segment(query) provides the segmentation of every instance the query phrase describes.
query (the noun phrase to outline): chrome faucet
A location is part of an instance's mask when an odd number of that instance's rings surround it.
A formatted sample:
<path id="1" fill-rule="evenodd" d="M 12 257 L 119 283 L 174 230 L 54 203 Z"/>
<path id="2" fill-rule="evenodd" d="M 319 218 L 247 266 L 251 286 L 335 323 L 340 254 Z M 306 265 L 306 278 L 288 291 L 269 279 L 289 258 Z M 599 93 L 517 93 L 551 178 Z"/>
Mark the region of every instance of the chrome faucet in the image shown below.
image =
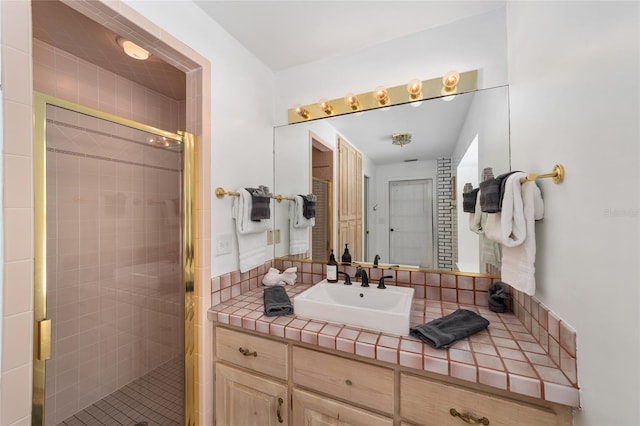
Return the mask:
<path id="1" fill-rule="evenodd" d="M 378 267 L 379 262 L 380 258 L 380 257 L 377 253 L 374 258 L 374 262 L 373 263 L 374 267 Z"/>
<path id="2" fill-rule="evenodd" d="M 355 275 L 355 277 L 361 278 L 361 287 L 369 287 L 369 283 L 368 276 L 366 272 L 363 268 L 359 267 L 358 268 Z"/>
<path id="3" fill-rule="evenodd" d="M 352 285 L 351 279 L 349 275 L 345 272 L 341 271 L 338 271 L 337 274 L 339 275 L 343 275 L 345 276 L 345 280 L 344 285 Z"/>

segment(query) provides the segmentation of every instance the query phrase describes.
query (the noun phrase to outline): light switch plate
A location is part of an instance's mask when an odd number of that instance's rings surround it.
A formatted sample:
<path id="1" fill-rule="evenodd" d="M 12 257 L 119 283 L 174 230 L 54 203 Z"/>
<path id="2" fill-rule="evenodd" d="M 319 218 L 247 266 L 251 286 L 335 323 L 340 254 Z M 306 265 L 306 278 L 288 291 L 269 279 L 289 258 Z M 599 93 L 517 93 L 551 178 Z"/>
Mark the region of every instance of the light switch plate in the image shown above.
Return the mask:
<path id="1" fill-rule="evenodd" d="M 223 255 L 231 253 L 231 234 L 220 234 L 215 236 L 215 242 L 214 246 L 215 250 L 215 256 Z"/>

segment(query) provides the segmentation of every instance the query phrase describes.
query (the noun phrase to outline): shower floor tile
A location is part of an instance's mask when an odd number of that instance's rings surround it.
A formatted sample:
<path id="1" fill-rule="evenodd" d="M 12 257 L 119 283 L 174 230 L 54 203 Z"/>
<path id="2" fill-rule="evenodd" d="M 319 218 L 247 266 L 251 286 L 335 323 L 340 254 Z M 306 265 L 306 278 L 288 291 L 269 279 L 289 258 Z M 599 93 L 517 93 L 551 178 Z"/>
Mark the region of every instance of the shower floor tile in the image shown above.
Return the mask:
<path id="1" fill-rule="evenodd" d="M 57 426 L 95 426 L 99 425 L 116 426 L 179 426 L 183 424 L 184 366 L 182 358 L 176 358 L 128 384 L 109 395 L 63 421 Z"/>

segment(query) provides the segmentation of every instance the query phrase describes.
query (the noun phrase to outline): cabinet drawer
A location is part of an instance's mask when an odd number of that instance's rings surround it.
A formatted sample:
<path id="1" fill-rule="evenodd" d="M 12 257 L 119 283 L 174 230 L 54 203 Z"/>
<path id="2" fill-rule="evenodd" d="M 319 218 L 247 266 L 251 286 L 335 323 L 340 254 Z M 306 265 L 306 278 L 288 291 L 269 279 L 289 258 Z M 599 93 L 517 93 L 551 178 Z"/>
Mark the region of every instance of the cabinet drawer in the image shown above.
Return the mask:
<path id="1" fill-rule="evenodd" d="M 324 397 L 298 389 L 293 389 L 293 425 L 317 426 L 336 425 L 356 425 L 379 426 L 393 426 L 393 420 L 360 408 L 355 407 Z"/>
<path id="2" fill-rule="evenodd" d="M 477 420 L 484 417 L 488 419 L 490 426 L 538 426 L 542 425 L 551 426 L 560 424 L 558 418 L 553 411 L 475 391 L 466 390 L 455 386 L 439 383 L 423 378 L 401 374 L 401 386 L 400 390 L 401 400 L 400 414 L 403 419 L 418 424 L 428 426 L 460 426 L 474 421 L 466 421 L 457 416 L 452 415 L 450 410 L 454 410 L 462 416 L 468 415 Z M 479 422 L 472 424 L 484 424 Z"/>
<path id="3" fill-rule="evenodd" d="M 288 378 L 288 353 L 287 344 L 223 328 L 216 327 L 215 340 L 216 338 L 215 351 L 216 359 L 224 361 L 255 371 L 285 380 Z"/>
<path id="4" fill-rule="evenodd" d="M 394 401 L 394 372 L 390 369 L 340 357 L 298 347 L 293 347 L 293 379 L 294 383 L 326 394 L 387 413 L 393 413 Z"/>

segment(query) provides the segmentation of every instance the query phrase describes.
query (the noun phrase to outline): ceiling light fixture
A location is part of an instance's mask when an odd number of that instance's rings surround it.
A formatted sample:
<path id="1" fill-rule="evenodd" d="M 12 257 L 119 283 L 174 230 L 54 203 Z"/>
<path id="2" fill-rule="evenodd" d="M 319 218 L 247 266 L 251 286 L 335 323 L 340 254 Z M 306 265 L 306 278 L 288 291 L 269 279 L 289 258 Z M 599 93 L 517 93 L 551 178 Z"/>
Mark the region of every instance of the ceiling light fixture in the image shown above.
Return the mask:
<path id="1" fill-rule="evenodd" d="M 326 99 L 320 99 L 318 105 L 322 111 L 323 111 L 328 115 L 332 115 L 334 111 L 334 109 Z"/>
<path id="2" fill-rule="evenodd" d="M 422 81 L 418 79 L 414 79 L 409 82 L 407 86 L 407 90 L 409 94 L 411 100 L 416 100 L 421 98 L 422 96 Z"/>
<path id="3" fill-rule="evenodd" d="M 145 60 L 149 58 L 150 52 L 141 47 L 134 43 L 121 37 L 117 37 L 117 42 L 122 48 L 127 55 L 135 59 L 140 60 Z"/>
<path id="4" fill-rule="evenodd" d="M 387 89 L 383 86 L 377 86 L 374 92 L 374 97 L 379 105 L 384 106 L 388 104 L 389 102 L 389 98 Z"/>
<path id="5" fill-rule="evenodd" d="M 392 144 L 397 145 L 401 147 L 410 143 L 411 143 L 412 136 L 411 133 L 398 133 L 392 135 Z"/>

